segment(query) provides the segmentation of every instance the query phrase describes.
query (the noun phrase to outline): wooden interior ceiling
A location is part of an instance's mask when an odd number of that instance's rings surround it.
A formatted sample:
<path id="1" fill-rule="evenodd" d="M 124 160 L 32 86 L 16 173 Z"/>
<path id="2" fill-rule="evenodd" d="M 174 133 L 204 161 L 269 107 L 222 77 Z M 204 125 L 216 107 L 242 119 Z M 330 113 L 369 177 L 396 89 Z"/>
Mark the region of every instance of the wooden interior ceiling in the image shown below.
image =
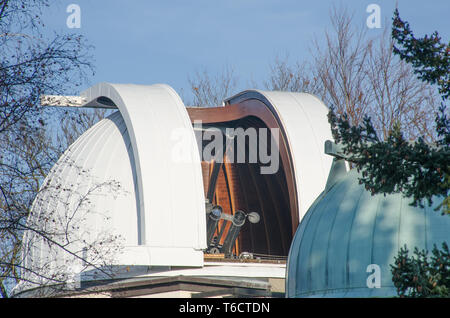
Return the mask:
<path id="1" fill-rule="evenodd" d="M 243 252 L 276 256 L 287 256 L 292 239 L 298 224 L 298 213 L 296 192 L 293 172 L 285 135 L 280 124 L 268 108 L 262 103 L 256 100 L 252 100 L 224 107 L 204 108 L 188 108 L 188 112 L 192 122 L 201 121 L 204 126 L 213 127 L 217 126 L 235 128 L 276 128 L 280 129 L 279 152 L 279 168 L 275 174 L 260 174 L 261 162 L 253 163 L 236 163 L 236 159 L 231 161 L 227 152 L 220 167 L 216 184 L 213 190 L 213 203 L 221 206 L 224 212 L 232 215 L 236 210 L 241 210 L 247 213 L 255 211 L 260 214 L 260 222 L 255 224 L 246 222 L 242 228 L 234 248 L 234 254 L 238 255 Z M 206 198 L 209 188 L 214 162 L 202 161 L 203 180 Z M 220 243 L 223 242 L 230 224 L 222 220 L 218 223 L 218 231 L 225 227 Z M 248 139 L 246 139 L 246 151 L 248 151 Z M 203 142 L 203 147 L 209 142 Z M 266 153 L 270 154 L 269 148 Z"/>

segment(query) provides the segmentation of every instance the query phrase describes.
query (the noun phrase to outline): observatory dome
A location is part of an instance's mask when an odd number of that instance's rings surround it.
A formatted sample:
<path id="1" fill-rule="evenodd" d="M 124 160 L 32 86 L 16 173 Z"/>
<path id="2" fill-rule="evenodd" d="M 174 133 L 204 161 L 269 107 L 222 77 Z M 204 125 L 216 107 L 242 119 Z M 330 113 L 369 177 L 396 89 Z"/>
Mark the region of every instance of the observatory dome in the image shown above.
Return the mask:
<path id="1" fill-rule="evenodd" d="M 399 249 L 406 244 L 410 251 L 416 247 L 430 251 L 435 243 L 439 247 L 450 239 L 450 217 L 443 216 L 432 207 L 421 208 L 410 206 L 410 200 L 400 194 L 372 196 L 358 181 L 358 174 L 354 169 L 334 179 L 334 184 L 329 185 L 309 209 L 298 228 L 291 246 L 287 267 L 286 292 L 288 297 L 388 297 L 397 295 L 392 282 L 390 268 Z M 380 288 L 368 288 L 367 281 L 372 272 L 370 264 L 379 265 L 381 284 Z"/>
<path id="2" fill-rule="evenodd" d="M 100 285 L 109 280 L 119 281 L 125 277 L 155 279 L 154 284 L 164 284 L 158 278 L 170 279 L 174 285 L 178 279 L 208 276 L 215 278 L 201 283 L 221 286 L 233 277 L 243 284 L 242 278 L 269 279 L 282 280 L 284 288 L 285 260 L 296 228 L 310 205 L 325 186 L 332 159 L 321 151 L 323 142 L 331 137 L 326 115 L 328 108 L 315 96 L 303 93 L 244 91 L 228 99 L 220 107 L 186 107 L 173 89 L 165 84 L 145 85 L 100 83 L 76 96 L 48 96 L 47 106 L 97 107 L 117 110 L 84 133 L 67 149 L 48 174 L 35 198 L 24 237 L 22 281 L 15 288 L 15 295 L 31 295 L 37 291 L 72 282 L 80 285 L 68 289 L 80 292 L 93 284 Z M 243 212 L 246 216 L 258 214 L 260 222 L 247 222 L 240 232 L 228 223 Z M 208 227 L 209 235 L 207 240 L 207 210 L 212 204 L 222 207 L 221 220 Z M 208 157 L 211 131 L 218 133 L 219 146 L 213 153 L 222 155 L 216 159 Z M 247 160 L 235 162 L 234 143 Z M 211 256 L 212 246 L 226 252 Z M 244 267 L 238 258 L 242 255 L 250 258 Z M 257 150 L 257 158 L 250 157 L 250 149 Z M 265 280 L 264 289 L 271 289 Z"/>
<path id="3" fill-rule="evenodd" d="M 112 85 L 102 84 L 91 90 L 89 98 L 95 102 L 104 101 L 118 110 L 83 133 L 64 153 L 46 177 L 34 201 L 30 215 L 27 221 L 29 230 L 24 235 L 23 261 L 26 272 L 22 273 L 23 281 L 16 286 L 15 293 L 33 286 L 43 286 L 69 280 L 71 276 L 83 277 L 87 280 L 100 279 L 111 273 L 111 267 L 144 266 L 203 266 L 203 256 L 205 225 L 205 211 L 201 169 L 194 133 L 185 108 L 177 94 L 167 85 L 140 86 L 136 85 Z M 174 140 L 172 131 L 183 131 L 187 160 L 178 162 L 171 152 L 178 140 Z"/>
<path id="4" fill-rule="evenodd" d="M 49 275 L 64 275 L 71 271 L 70 267 L 77 263 L 77 259 L 71 254 L 65 252 L 66 250 L 85 258 L 87 256 L 79 253 L 86 244 L 110 244 L 109 248 L 119 243 L 129 246 L 138 245 L 138 230 L 137 223 L 138 199 L 135 192 L 136 172 L 130 138 L 124 121 L 120 113 L 117 111 L 108 117 L 102 120 L 88 130 L 69 147 L 51 170 L 34 202 L 31 215 L 28 221 L 30 228 L 37 229 L 62 246 L 50 246 L 42 240 L 42 234 L 37 235 L 33 232 L 26 232 L 24 239 L 28 253 L 24 254 L 25 267 L 33 269 L 37 273 L 44 271 Z M 37 281 L 42 284 L 43 277 L 25 277 L 32 282 Z M 25 276 L 36 276 L 30 271 L 26 271 Z M 98 258 L 102 258 L 101 253 Z"/>

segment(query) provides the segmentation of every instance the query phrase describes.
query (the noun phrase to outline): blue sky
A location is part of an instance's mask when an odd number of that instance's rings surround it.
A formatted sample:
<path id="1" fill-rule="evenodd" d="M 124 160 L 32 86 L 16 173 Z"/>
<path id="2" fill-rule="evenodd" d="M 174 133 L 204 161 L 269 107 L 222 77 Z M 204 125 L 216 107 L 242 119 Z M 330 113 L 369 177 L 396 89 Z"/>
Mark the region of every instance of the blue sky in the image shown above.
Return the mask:
<path id="1" fill-rule="evenodd" d="M 167 83 L 179 91 L 188 88 L 187 78 L 198 70 L 206 69 L 213 73 L 222 70 L 225 65 L 232 66 L 240 80 L 239 90 L 248 88 L 250 79 L 258 83 L 267 77 L 269 65 L 277 55 L 289 54 L 291 60 L 308 60 L 310 56 L 311 40 L 316 36 L 320 38 L 329 26 L 329 12 L 333 5 L 343 3 L 355 14 L 355 19 L 363 28 L 369 14 L 365 11 L 369 4 L 377 4 L 381 7 L 382 28 L 368 30 L 374 35 L 386 28 L 390 28 L 390 22 L 395 5 L 395 1 L 366 1 L 356 0 L 338 1 L 322 0 L 310 1 L 288 0 L 143 0 L 71 0 L 54 2 L 43 17 L 49 31 L 69 31 L 83 34 L 94 47 L 96 75 L 91 79 L 91 84 L 102 82 L 147 84 Z M 420 0 L 398 0 L 398 5 L 402 18 L 409 21 L 416 35 L 421 35 L 438 30 L 444 40 L 450 40 L 450 0 L 425 1 Z M 66 8 L 71 2 L 81 7 L 81 29 L 68 29 L 66 25 Z"/>

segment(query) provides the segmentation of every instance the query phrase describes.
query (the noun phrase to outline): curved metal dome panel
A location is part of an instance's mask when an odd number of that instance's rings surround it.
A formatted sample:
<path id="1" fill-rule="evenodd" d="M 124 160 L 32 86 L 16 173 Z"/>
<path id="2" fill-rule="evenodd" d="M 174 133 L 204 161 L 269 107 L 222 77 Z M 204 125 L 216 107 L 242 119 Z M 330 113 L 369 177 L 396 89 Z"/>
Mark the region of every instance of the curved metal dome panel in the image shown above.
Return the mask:
<path id="1" fill-rule="evenodd" d="M 303 218 L 308 208 L 323 190 L 325 186 L 329 170 L 333 159 L 325 154 L 324 155 L 323 146 L 326 140 L 331 140 L 332 138 L 330 127 L 327 118 L 328 108 L 314 95 L 306 93 L 296 93 L 292 92 L 251 90 L 243 92 L 225 101 L 230 104 L 236 103 L 252 99 L 258 99 L 268 106 L 280 122 L 280 127 L 287 140 L 295 179 L 299 222 Z"/>
<path id="2" fill-rule="evenodd" d="M 89 243 L 102 242 L 117 245 L 111 238 L 118 237 L 122 246 L 138 246 L 138 225 L 137 204 L 135 188 L 136 172 L 133 162 L 133 154 L 131 150 L 131 144 L 127 129 L 120 112 L 115 112 L 92 127 L 76 140 L 64 153 L 50 171 L 33 203 L 32 210 L 27 224 L 34 231 L 26 231 L 24 238 L 24 256 L 25 268 L 30 269 L 23 273 L 25 286 L 28 282 L 40 282 L 45 285 L 47 279 L 56 279 L 71 274 L 70 266 L 79 263 L 73 254 L 83 257 L 82 251 Z M 55 243 L 48 244 L 48 239 Z"/>
<path id="3" fill-rule="evenodd" d="M 372 196 L 358 181 L 358 174 L 352 170 L 321 194 L 310 208 L 299 226 L 291 246 L 287 267 L 286 292 L 288 297 L 383 297 L 396 295 L 396 290 L 392 282 L 390 269 L 398 250 L 406 244 L 410 250 L 416 246 L 420 249 L 432 250 L 433 244 L 441 246 L 442 242 L 449 241 L 450 217 L 442 216 L 431 207 L 422 208 L 410 206 L 410 201 L 399 194 L 385 196 L 381 195 Z M 367 283 L 368 274 L 367 267 L 371 264 L 379 265 L 381 272 L 381 288 L 368 288 Z"/>
<path id="4" fill-rule="evenodd" d="M 74 259 L 72 253 L 81 255 L 89 243 L 99 238 L 114 246 L 113 241 L 108 241 L 111 236 L 121 238 L 123 248 L 112 259 L 102 260 L 102 265 L 119 265 L 172 266 L 203 267 L 203 251 L 206 247 L 205 189 L 203 183 L 200 155 L 190 117 L 179 96 L 167 85 L 141 85 L 101 83 L 89 89 L 82 94 L 88 102 L 84 106 L 117 108 L 118 112 L 103 120 L 87 131 L 69 148 L 52 169 L 35 201 L 29 221 L 37 229 L 40 225 L 42 230 L 57 231 L 64 222 L 74 227 L 75 236 L 64 245 L 65 255 L 52 248 L 31 231 L 25 234 L 25 244 L 29 250 L 25 253 L 24 262 L 34 263 L 51 274 Z M 289 230 L 291 236 L 308 207 L 325 186 L 331 158 L 323 154 L 323 142 L 332 137 L 327 120 L 327 107 L 313 95 L 300 93 L 248 91 L 231 98 L 228 102 L 244 101 L 237 107 L 219 107 L 230 117 L 241 115 L 251 108 L 258 114 L 262 114 L 269 127 L 278 127 L 283 135 L 283 163 L 286 167 L 287 189 L 281 194 L 286 206 L 290 207 L 291 226 Z M 292 235 L 288 241 L 278 240 L 284 244 L 288 248 Z M 260 101 L 249 107 L 248 103 L 256 99 Z M 183 156 L 176 152 L 183 145 Z M 56 216 L 56 221 L 51 220 L 52 215 Z M 286 228 L 280 228 L 280 234 Z M 248 124 L 256 124 L 250 120 Z"/>
<path id="5" fill-rule="evenodd" d="M 203 266 L 203 254 L 202 249 L 206 247 L 204 195 L 198 149 L 193 130 L 186 110 L 177 94 L 167 85 L 154 85 L 150 86 L 99 84 L 85 93 L 94 103 L 101 100 L 117 106 L 119 111 L 96 124 L 82 135 L 69 147 L 51 170 L 34 202 L 28 223 L 33 231 L 28 231 L 24 237 L 25 246 L 24 261 L 29 267 L 44 270 L 45 275 L 52 275 L 76 259 L 75 254 L 82 257 L 83 250 L 88 250 L 92 242 L 104 242 L 102 250 L 116 246 L 119 251 L 110 254 L 114 259 L 96 259 L 103 265 L 192 266 Z M 188 160 L 181 160 L 172 151 L 179 141 L 175 132 L 182 133 Z M 42 238 L 42 233 L 51 233 L 46 238 L 53 239 L 55 244 L 48 244 Z M 57 233 L 65 231 L 72 233 L 70 238 Z M 42 232 L 36 235 L 36 229 Z"/>
<path id="6" fill-rule="evenodd" d="M 101 83 L 90 88 L 81 94 L 94 104 L 105 98 L 117 106 L 123 117 L 129 132 L 137 175 L 137 185 L 140 209 L 140 229 L 139 242 L 152 250 L 153 258 L 152 264 L 156 265 L 195 264 L 201 266 L 203 262 L 202 249 L 206 247 L 205 210 L 200 157 L 193 129 L 185 107 L 179 96 L 170 86 L 162 84 L 149 85 L 117 84 Z M 180 142 L 180 131 L 183 136 L 182 140 L 185 145 L 187 159 L 178 158 L 174 151 Z M 184 255 L 185 260 L 180 262 L 179 257 L 170 255 Z"/>

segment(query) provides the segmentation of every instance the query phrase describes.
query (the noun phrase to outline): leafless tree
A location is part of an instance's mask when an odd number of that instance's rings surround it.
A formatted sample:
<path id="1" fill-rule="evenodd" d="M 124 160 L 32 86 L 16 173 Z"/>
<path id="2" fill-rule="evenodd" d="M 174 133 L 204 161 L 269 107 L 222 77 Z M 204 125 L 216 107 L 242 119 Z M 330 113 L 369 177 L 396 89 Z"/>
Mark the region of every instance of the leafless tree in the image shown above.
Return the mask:
<path id="1" fill-rule="evenodd" d="M 438 97 L 435 90 L 428 84 L 422 81 L 417 80 L 410 65 L 399 60 L 393 53 L 393 41 L 387 29 L 368 49 L 369 52 L 366 67 L 367 85 L 372 94 L 369 112 L 375 126 L 381 136 L 386 137 L 397 124 L 406 137 L 413 140 L 419 136 L 426 136 L 431 141 L 434 137 L 434 131 L 433 127 L 435 115 L 439 104 Z"/>
<path id="2" fill-rule="evenodd" d="M 356 24 L 352 15 L 344 8 L 333 8 L 330 15 L 333 30 L 325 32 L 325 46 L 320 45 L 320 41 L 316 38 L 313 49 L 314 54 L 313 75 L 318 80 L 322 90 L 321 97 L 326 104 L 334 106 L 339 114 L 346 114 L 352 124 L 356 125 L 361 123 L 364 116 L 370 116 L 381 137 L 385 138 L 397 124 L 411 140 L 423 133 L 433 138 L 432 129 L 434 112 L 437 108 L 437 96 L 432 87 L 417 80 L 412 69 L 393 54 L 393 44 L 390 38 L 388 30 L 381 35 L 373 38 L 368 37 L 366 26 Z"/>
<path id="3" fill-rule="evenodd" d="M 80 135 L 96 123 L 109 115 L 113 111 L 99 108 L 91 109 L 79 109 L 67 108 L 60 110 L 55 110 L 54 118 L 56 118 L 60 124 L 59 128 L 55 134 L 57 137 L 57 143 L 61 148 L 63 150 L 67 149 Z"/>
<path id="4" fill-rule="evenodd" d="M 98 181 L 86 171 L 71 161 L 68 153 L 60 154 L 61 145 L 55 143 L 44 127 L 39 128 L 24 126 L 21 135 L 0 134 L 0 143 L 8 147 L 2 151 L 3 160 L 0 169 L 1 180 L 0 221 L 0 288 L 3 297 L 8 296 L 13 284 L 26 282 L 34 287 L 48 287 L 45 291 L 47 295 L 63 290 L 67 287 L 64 281 L 68 274 L 67 268 L 71 261 L 83 260 L 83 264 L 92 268 L 99 268 L 103 274 L 113 274 L 107 266 L 120 248 L 120 238 L 113 237 L 108 233 L 101 233 L 87 240 L 86 231 L 90 227 L 84 223 L 87 214 L 100 213 L 100 209 L 91 207 L 91 196 L 112 194 L 116 196 L 121 194 L 120 184 L 112 180 Z M 58 175 L 51 180 L 45 178 L 59 156 L 59 164 L 76 171 L 77 177 L 70 188 L 66 186 Z M 40 245 L 44 245 L 55 254 L 55 258 L 44 263 L 39 256 L 35 263 L 23 263 L 23 259 L 30 259 L 30 253 Z M 45 210 L 40 212 L 38 217 L 32 215 L 36 206 L 47 206 Z M 89 180 L 90 186 L 86 189 L 77 184 Z M 82 254 L 79 245 L 82 239 L 85 240 Z M 75 206 L 68 206 L 69 198 L 71 202 L 76 202 Z M 23 239 L 23 233 L 28 233 L 28 239 Z M 52 267 L 52 276 L 43 274 L 49 272 Z M 59 259 L 67 259 L 64 263 L 58 262 Z M 105 218 L 106 225 L 106 214 L 99 217 Z M 86 230 L 81 233 L 80 228 Z M 65 258 L 63 254 L 71 257 Z"/>
<path id="5" fill-rule="evenodd" d="M 291 64 L 288 53 L 282 57 L 277 56 L 272 64 L 269 65 L 269 69 L 268 80 L 265 81 L 264 86 L 266 90 L 298 92 L 305 92 L 318 95 L 321 95 L 321 87 L 319 81 L 311 75 L 312 73 L 311 65 L 305 62 L 298 62 L 292 63 Z"/>
<path id="6" fill-rule="evenodd" d="M 382 139 L 398 124 L 407 137 L 413 139 L 420 135 L 425 135 L 432 139 L 433 133 L 434 114 L 438 105 L 438 96 L 435 90 L 427 84 L 416 79 L 410 66 L 398 59 L 393 53 L 393 44 L 388 28 L 381 36 L 369 37 L 366 26 L 356 24 L 353 15 L 344 7 L 333 7 L 330 13 L 331 29 L 325 32 L 324 37 L 315 37 L 312 43 L 311 54 L 312 62 L 300 61 L 291 63 L 288 55 L 277 57 L 270 67 L 268 78 L 264 85 L 266 89 L 274 90 L 312 93 L 321 98 L 327 105 L 334 106 L 339 114 L 346 114 L 354 125 L 361 123 L 364 116 L 369 115 Z"/>
<path id="7" fill-rule="evenodd" d="M 46 244 L 53 244 L 59 249 L 71 250 L 53 233 L 42 231 L 41 225 L 27 223 L 34 202 L 42 189 L 44 179 L 65 148 L 94 121 L 100 119 L 104 114 L 83 113 L 76 115 L 72 113 L 68 116 L 55 109 L 45 109 L 39 106 L 39 98 L 41 94 L 70 94 L 81 85 L 92 71 L 90 47 L 81 36 L 72 34 L 59 34 L 47 39 L 43 34 L 43 24 L 40 18 L 42 10 L 51 3 L 46 0 L 0 0 L 0 7 L 0 296 L 8 297 L 12 286 L 26 277 L 26 273 L 34 271 L 36 275 L 44 272 L 32 268 L 28 268 L 22 263 L 23 253 L 27 253 L 22 238 L 25 231 L 30 231 Z M 112 184 L 100 183 L 104 187 L 109 187 L 113 192 Z M 62 278 L 53 277 L 55 283 Z M 51 215 L 52 210 L 45 211 Z"/>
<path id="8" fill-rule="evenodd" d="M 204 107 L 208 107 L 221 105 L 224 99 L 231 96 L 236 88 L 237 84 L 237 78 L 232 67 L 226 65 L 221 72 L 213 75 L 205 69 L 196 72 L 193 78 L 188 75 L 188 81 L 190 86 L 190 90 L 194 97 L 192 101 L 188 100 L 185 103 L 186 105 Z"/>
<path id="9" fill-rule="evenodd" d="M 16 292 L 26 289 L 36 288 L 34 296 L 51 296 L 72 289 L 76 279 L 74 276 L 83 274 L 91 279 L 106 278 L 112 278 L 115 273 L 114 263 L 115 259 L 122 249 L 122 238 L 109 229 L 107 225 L 111 219 L 109 213 L 92 204 L 93 198 L 101 196 L 117 197 L 126 193 L 121 188 L 120 183 L 113 180 L 101 181 L 96 181 L 89 171 L 77 166 L 70 157 L 70 151 L 64 154 L 58 161 L 59 165 L 55 169 L 66 170 L 70 169 L 77 177 L 72 179 L 70 186 L 62 176 L 62 171 L 56 171 L 40 188 L 35 198 L 28 218 L 26 223 L 20 222 L 15 225 L 26 234 L 21 245 L 21 260 L 14 265 L 20 268 L 20 285 Z M 100 231 L 87 221 L 92 220 L 94 215 L 102 227 Z M 44 250 L 38 257 L 34 257 L 34 253 Z M 90 186 L 86 187 L 86 180 L 89 180 Z"/>
<path id="10" fill-rule="evenodd" d="M 325 43 L 323 47 L 318 38 L 314 39 L 313 45 L 314 59 L 314 75 L 320 82 L 323 87 L 323 95 L 321 96 L 326 104 L 333 105 L 337 108 L 338 113 L 346 113 L 351 119 L 354 124 L 359 123 L 367 112 L 372 96 L 371 92 L 366 85 L 366 77 L 365 66 L 368 58 L 370 43 L 367 39 L 366 34 L 366 28 L 362 27 L 357 28 L 352 24 L 353 18 L 347 10 L 342 8 L 338 9 L 334 8 L 330 14 L 332 31 L 325 31 Z"/>
<path id="11" fill-rule="evenodd" d="M 50 39 L 44 37 L 42 30 L 42 24 L 39 18 L 41 10 L 48 5 L 48 1 L 26 0 L 15 1 L 9 0 L 2 0 L 0 6 L 0 133 L 12 129 L 17 122 L 26 118 L 31 123 L 42 120 L 39 108 L 39 98 L 41 94 L 60 94 L 78 88 L 92 71 L 90 60 L 89 46 L 81 35 L 62 34 Z"/>
<path id="12" fill-rule="evenodd" d="M 381 138 L 385 138 L 394 127 L 398 126 L 408 138 L 413 139 L 423 135 L 428 136 L 430 140 L 434 138 L 434 116 L 439 103 L 439 97 L 435 89 L 429 85 L 416 79 L 411 67 L 393 54 L 393 44 L 388 28 L 381 35 L 369 36 L 367 25 L 355 23 L 354 15 L 344 6 L 332 8 L 330 12 L 331 30 L 326 30 L 323 37 L 316 36 L 311 43 L 311 60 L 291 62 L 288 54 L 276 57 L 273 63 L 269 65 L 268 79 L 261 84 L 265 89 L 272 90 L 313 93 L 322 99 L 326 105 L 335 107 L 338 114 L 346 114 L 352 124 L 360 124 L 365 115 L 370 117 Z M 195 73 L 195 80 L 190 79 L 191 89 L 195 97 L 194 104 L 200 106 L 208 106 L 219 105 L 224 98 L 230 96 L 237 83 L 237 77 L 228 66 L 224 72 L 211 75 L 206 71 Z M 252 85 L 259 86 L 259 82 Z"/>

